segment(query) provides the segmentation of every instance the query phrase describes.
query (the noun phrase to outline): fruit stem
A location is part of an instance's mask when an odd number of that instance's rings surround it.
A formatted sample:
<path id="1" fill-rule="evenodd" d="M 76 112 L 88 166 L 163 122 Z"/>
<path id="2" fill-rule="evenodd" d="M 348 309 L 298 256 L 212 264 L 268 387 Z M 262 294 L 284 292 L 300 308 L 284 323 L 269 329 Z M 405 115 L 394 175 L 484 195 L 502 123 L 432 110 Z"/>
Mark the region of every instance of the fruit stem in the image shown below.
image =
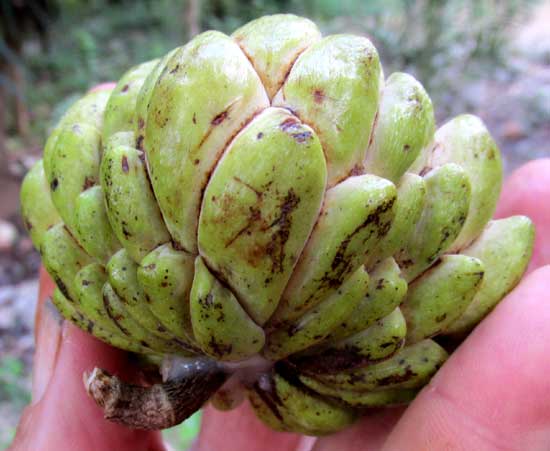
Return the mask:
<path id="1" fill-rule="evenodd" d="M 84 375 L 84 382 L 88 393 L 103 410 L 106 419 L 123 424 L 131 428 L 152 430 L 163 429 L 179 424 L 199 409 L 224 383 L 229 376 L 228 372 L 211 359 L 201 358 L 188 361 L 178 372 L 177 376 L 161 384 L 155 384 L 148 387 L 135 385 L 126 383 L 102 369 L 95 368 L 90 375 Z"/>

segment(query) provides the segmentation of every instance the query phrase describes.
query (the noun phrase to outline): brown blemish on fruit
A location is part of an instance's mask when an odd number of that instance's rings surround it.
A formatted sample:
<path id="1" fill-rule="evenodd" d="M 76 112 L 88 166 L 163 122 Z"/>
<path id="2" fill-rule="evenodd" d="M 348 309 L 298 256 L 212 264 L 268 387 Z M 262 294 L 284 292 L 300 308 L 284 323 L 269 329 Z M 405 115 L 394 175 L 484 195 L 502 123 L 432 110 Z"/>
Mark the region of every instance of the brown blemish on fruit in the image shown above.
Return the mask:
<path id="1" fill-rule="evenodd" d="M 362 165 L 360 164 L 356 164 L 351 170 L 348 176 L 350 177 L 352 176 L 356 176 L 361 175 L 364 173 L 364 169 Z"/>
<path id="2" fill-rule="evenodd" d="M 105 294 L 103 294 L 103 302 L 105 309 L 106 312 L 108 316 L 113 322 L 118 329 L 125 335 L 130 336 L 130 335 L 129 331 L 120 324 L 120 320 L 123 319 L 121 315 L 115 315 L 111 310 L 111 306 L 109 302 L 109 300 Z"/>
<path id="3" fill-rule="evenodd" d="M 255 193 L 259 201 L 262 197 L 262 192 L 261 192 L 252 186 L 248 183 L 243 181 L 243 180 L 238 177 L 234 176 L 233 179 L 237 182 L 243 185 Z"/>
<path id="4" fill-rule="evenodd" d="M 254 223 L 261 220 L 261 211 L 257 208 L 253 207 L 249 207 L 249 215 L 246 224 L 227 242 L 225 246 L 226 248 L 230 246 L 241 236 L 247 231 L 251 228 Z"/>
<path id="5" fill-rule="evenodd" d="M 428 166 L 424 166 L 420 172 L 419 171 L 419 176 L 423 177 L 432 170 L 432 167 Z"/>
<path id="6" fill-rule="evenodd" d="M 73 302 L 69 294 L 67 287 L 60 277 L 56 274 L 51 276 L 53 278 L 56 285 L 64 296 L 68 301 Z"/>
<path id="7" fill-rule="evenodd" d="M 222 123 L 227 118 L 229 114 L 229 110 L 228 109 L 224 111 L 223 111 L 214 117 L 211 122 L 211 125 L 216 126 Z"/>
<path id="8" fill-rule="evenodd" d="M 121 163 L 122 170 L 124 173 L 128 173 L 129 172 L 129 168 L 127 156 L 125 154 L 122 158 Z"/>
<path id="9" fill-rule="evenodd" d="M 225 355 L 230 354 L 232 351 L 232 344 L 228 344 L 222 343 L 216 340 L 214 336 L 212 335 L 209 342 L 208 341 L 208 345 L 210 349 L 216 356 L 221 357 Z"/>
<path id="10" fill-rule="evenodd" d="M 293 117 L 289 117 L 280 124 L 280 128 L 286 133 L 290 135 L 295 141 L 301 144 L 309 140 L 312 136 L 311 131 L 305 130 L 298 120 Z"/>
<path id="11" fill-rule="evenodd" d="M 59 184 L 58 178 L 54 178 L 51 183 L 50 186 L 51 191 L 55 191 L 57 188 Z"/>
<path id="12" fill-rule="evenodd" d="M 393 385 L 409 381 L 418 375 L 414 372 L 410 366 L 406 366 L 404 374 L 395 374 L 391 375 L 381 378 L 377 379 L 377 384 L 380 386 L 384 386 Z"/>
<path id="13" fill-rule="evenodd" d="M 438 324 L 439 323 L 443 321 L 447 318 L 447 313 L 444 313 L 440 315 L 436 317 L 435 316 L 435 320 Z"/>
<path id="14" fill-rule="evenodd" d="M 270 225 L 269 228 L 278 227 L 277 231 L 273 233 L 265 251 L 272 261 L 271 273 L 277 272 L 281 274 L 284 270 L 283 264 L 285 257 L 285 252 L 284 248 L 289 237 L 292 224 L 291 216 L 293 212 L 297 207 L 301 199 L 296 194 L 293 189 L 290 189 L 284 199 L 280 206 L 280 212 L 279 217 L 274 220 Z"/>
<path id="15" fill-rule="evenodd" d="M 126 92 L 127 92 L 129 88 L 129 84 L 126 84 L 121 90 L 121 92 L 125 93 Z"/>
<path id="16" fill-rule="evenodd" d="M 322 104 L 325 98 L 325 94 L 323 90 L 319 88 L 318 88 L 314 90 L 313 95 L 315 103 L 320 104 Z"/>
<path id="17" fill-rule="evenodd" d="M 379 111 L 377 111 L 374 118 L 370 134 L 368 146 L 370 148 L 373 143 L 374 139 L 375 130 L 378 122 L 379 116 Z"/>
<path id="18" fill-rule="evenodd" d="M 95 180 L 91 177 L 86 176 L 83 185 L 83 190 L 87 190 L 89 188 L 93 187 L 95 184 Z"/>
<path id="19" fill-rule="evenodd" d="M 144 150 L 143 147 L 144 136 L 143 135 L 139 135 L 136 141 L 136 147 L 137 149 L 142 151 Z"/>

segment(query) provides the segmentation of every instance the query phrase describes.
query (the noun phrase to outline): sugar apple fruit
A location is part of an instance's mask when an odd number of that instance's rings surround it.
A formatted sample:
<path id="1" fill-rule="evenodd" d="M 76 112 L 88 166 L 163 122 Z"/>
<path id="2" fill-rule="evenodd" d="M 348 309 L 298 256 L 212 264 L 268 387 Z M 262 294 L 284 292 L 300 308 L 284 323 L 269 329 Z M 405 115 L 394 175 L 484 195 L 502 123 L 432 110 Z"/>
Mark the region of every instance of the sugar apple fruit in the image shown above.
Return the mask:
<path id="1" fill-rule="evenodd" d="M 138 65 L 124 74 L 114 89 L 90 92 L 70 108 L 48 138 L 43 157 L 26 176 L 21 192 L 22 211 L 28 231 L 57 287 L 52 300 L 62 316 L 110 345 L 145 356 L 158 366 L 163 378 L 147 386 L 131 385 L 99 368 L 87 376 L 86 388 L 110 419 L 136 428 L 157 429 L 177 424 L 209 401 L 221 409 L 231 409 L 247 398 L 257 415 L 273 429 L 315 435 L 327 434 L 346 427 L 370 408 L 408 403 L 442 365 L 453 348 L 518 283 L 530 260 L 535 230 L 527 217 L 491 220 L 500 191 L 502 172 L 499 150 L 479 117 L 459 115 L 436 130 L 432 104 L 422 85 L 410 75 L 396 72 L 385 79 L 376 49 L 366 37 L 343 34 L 323 37 L 312 21 L 288 14 L 255 19 L 228 36 L 216 31 L 205 32 L 159 59 Z"/>

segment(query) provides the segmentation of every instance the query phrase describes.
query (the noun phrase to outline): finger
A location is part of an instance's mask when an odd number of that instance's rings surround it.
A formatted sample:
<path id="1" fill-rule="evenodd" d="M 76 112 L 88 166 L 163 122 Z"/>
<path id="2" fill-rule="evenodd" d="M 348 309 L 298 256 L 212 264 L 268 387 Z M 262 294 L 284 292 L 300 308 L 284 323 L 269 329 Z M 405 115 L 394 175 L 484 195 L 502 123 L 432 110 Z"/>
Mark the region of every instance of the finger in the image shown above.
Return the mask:
<path id="1" fill-rule="evenodd" d="M 534 222 L 536 231 L 534 253 L 528 271 L 531 271 L 543 265 L 550 264 L 550 159 L 541 159 L 529 162 L 514 172 L 504 184 L 500 201 L 497 207 L 496 217 L 500 218 L 519 214 L 529 216 Z"/>
<path id="2" fill-rule="evenodd" d="M 353 451 L 357 450 L 368 451 L 377 451 L 381 449 L 388 435 L 395 425 L 403 413 L 404 408 L 395 408 L 391 409 L 378 410 L 369 415 L 364 417 L 357 423 L 351 427 L 332 435 L 319 439 L 312 451 L 330 451 L 334 450 L 343 451 Z"/>
<path id="3" fill-rule="evenodd" d="M 533 272 L 509 295 L 501 302 L 490 316 L 478 326 L 465 342 L 458 349 L 411 405 L 390 435 L 383 450 L 479 450 L 527 450 L 532 451 L 547 450 L 550 442 L 550 363 L 547 350 L 550 339 L 550 304 L 547 299 L 550 288 L 550 266 L 545 266 Z"/>
<path id="4" fill-rule="evenodd" d="M 41 399 L 53 373 L 57 359 L 61 336 L 61 325 L 62 319 L 50 303 L 45 302 L 53 292 L 55 285 L 42 266 L 41 266 L 38 299 L 35 317 L 35 351 L 33 361 L 32 390 L 32 398 L 34 403 Z"/>
<path id="5" fill-rule="evenodd" d="M 89 90 L 89 93 L 106 90 L 110 90 L 114 88 L 116 85 L 116 83 L 112 82 L 105 82 L 95 86 Z"/>
<path id="6" fill-rule="evenodd" d="M 83 373 L 91 371 L 96 365 L 127 378 L 132 370 L 125 353 L 100 342 L 90 335 L 81 331 L 67 321 L 62 324 L 62 337 L 57 348 L 57 356 L 53 365 L 38 365 L 34 371 L 46 370 L 51 373 L 40 400 L 26 410 L 19 426 L 12 450 L 71 451 L 76 449 L 85 451 L 100 450 L 115 450 L 157 451 L 164 450 L 159 433 L 131 430 L 103 419 L 102 412 L 87 395 L 82 381 Z M 41 341 L 46 334 L 42 332 L 37 336 L 39 349 L 48 349 Z M 46 377 L 37 376 L 41 385 Z M 43 294 L 52 290 L 50 288 L 40 290 Z M 49 284 L 45 278 L 45 286 Z"/>
<path id="7" fill-rule="evenodd" d="M 230 412 L 220 412 L 209 405 L 205 408 L 198 441 L 192 451 L 254 451 L 258 450 L 267 451 L 297 451 L 303 437 L 295 434 L 276 432 L 264 425 L 256 416 L 247 402 Z"/>

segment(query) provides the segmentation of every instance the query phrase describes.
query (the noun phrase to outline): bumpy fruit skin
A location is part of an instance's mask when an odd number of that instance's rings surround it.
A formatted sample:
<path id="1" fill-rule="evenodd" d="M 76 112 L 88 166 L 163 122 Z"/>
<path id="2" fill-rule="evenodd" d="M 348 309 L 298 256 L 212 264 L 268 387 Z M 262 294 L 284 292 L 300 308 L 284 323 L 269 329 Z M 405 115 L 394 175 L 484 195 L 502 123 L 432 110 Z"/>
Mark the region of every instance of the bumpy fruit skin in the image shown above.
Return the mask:
<path id="1" fill-rule="evenodd" d="M 534 236 L 533 224 L 526 216 L 491 221 L 503 179 L 499 150 L 480 119 L 467 114 L 453 119 L 436 130 L 432 104 L 422 85 L 410 75 L 395 72 L 385 80 L 376 50 L 367 38 L 349 35 L 323 36 L 310 20 L 286 14 L 255 19 L 229 36 L 209 30 L 159 59 L 129 69 L 114 89 L 87 94 L 65 114 L 46 143 L 43 157 L 26 176 L 21 192 L 22 212 L 30 235 L 57 287 L 52 301 L 64 317 L 105 342 L 158 362 L 164 357 L 164 382 L 148 388 L 127 385 L 97 368 L 87 380 L 87 389 L 110 418 L 136 428 L 163 428 L 181 421 L 209 399 L 222 410 L 233 408 L 246 397 L 260 418 L 273 429 L 320 435 L 344 429 L 369 408 L 408 403 L 447 359 L 448 353 L 518 283 L 530 259 Z"/>

